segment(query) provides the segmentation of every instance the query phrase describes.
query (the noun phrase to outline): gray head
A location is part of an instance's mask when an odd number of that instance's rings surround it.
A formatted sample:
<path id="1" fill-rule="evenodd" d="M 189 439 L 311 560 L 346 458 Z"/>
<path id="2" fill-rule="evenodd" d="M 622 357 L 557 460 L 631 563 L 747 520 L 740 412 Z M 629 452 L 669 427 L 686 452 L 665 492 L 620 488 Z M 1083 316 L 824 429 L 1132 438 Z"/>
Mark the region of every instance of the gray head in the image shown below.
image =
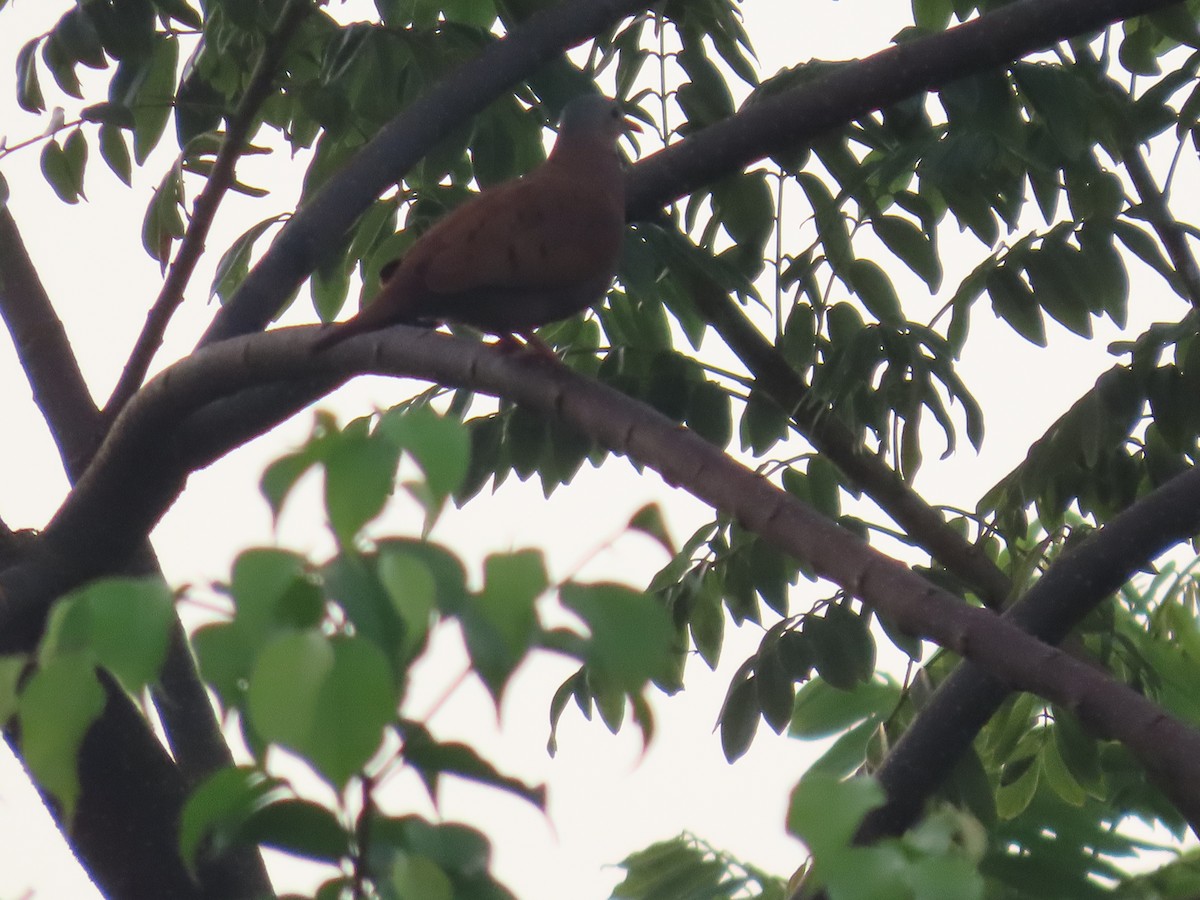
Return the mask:
<path id="1" fill-rule="evenodd" d="M 604 137 L 614 141 L 626 130 L 640 130 L 636 124 L 626 120 L 619 104 L 615 101 L 600 94 L 587 93 L 573 99 L 564 107 L 559 130 L 559 138 L 569 139 L 578 137 L 590 140 Z"/>

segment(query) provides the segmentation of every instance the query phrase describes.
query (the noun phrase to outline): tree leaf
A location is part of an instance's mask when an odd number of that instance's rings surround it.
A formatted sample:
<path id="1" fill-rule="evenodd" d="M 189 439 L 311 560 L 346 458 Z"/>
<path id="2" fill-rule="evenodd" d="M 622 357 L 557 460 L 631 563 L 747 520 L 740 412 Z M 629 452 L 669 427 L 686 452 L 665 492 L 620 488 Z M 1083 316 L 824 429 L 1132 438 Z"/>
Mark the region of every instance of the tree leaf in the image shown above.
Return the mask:
<path id="1" fill-rule="evenodd" d="M 39 113 L 46 109 L 45 102 L 38 77 L 36 55 L 37 47 L 42 38 L 37 37 L 24 44 L 18 53 L 16 61 L 17 85 L 17 101 L 21 108 L 32 113 Z"/>
<path id="2" fill-rule="evenodd" d="M 173 109 L 178 58 L 178 40 L 171 36 L 159 37 L 155 40 L 152 53 L 141 64 L 136 90 L 129 105 L 134 115 L 134 158 L 139 166 L 143 165 L 163 134 Z"/>
<path id="3" fill-rule="evenodd" d="M 474 667 L 498 704 L 509 678 L 531 647 L 537 631 L 537 618 L 533 603 L 546 589 L 548 582 L 542 555 L 532 550 L 510 554 L 492 554 L 485 562 L 484 587 L 473 602 L 464 607 L 461 616 L 468 649 Z"/>
<path id="4" fill-rule="evenodd" d="M 44 145 L 41 155 L 41 170 L 44 177 L 60 199 L 69 204 L 76 204 L 79 199 L 78 181 L 70 159 L 56 140 L 50 140 Z"/>
<path id="5" fill-rule="evenodd" d="M 315 631 L 285 633 L 268 642 L 259 654 L 249 684 L 247 708 L 256 731 L 267 740 L 289 748 L 309 760 L 319 773 L 340 788 L 361 769 L 379 748 L 384 728 L 395 719 L 397 698 L 389 665 L 381 650 L 365 639 L 354 637 L 328 638 Z"/>
<path id="6" fill-rule="evenodd" d="M 729 693 L 722 709 L 719 722 L 722 751 L 727 761 L 731 763 L 745 754 L 753 741 L 759 721 L 760 709 L 758 702 L 757 688 L 754 677 L 750 676 L 736 684 Z"/>
<path id="7" fill-rule="evenodd" d="M 669 668 L 675 633 L 667 613 L 657 601 L 648 595 L 617 584 L 583 584 L 568 581 L 560 589 L 560 597 L 564 605 L 579 615 L 587 625 L 591 634 L 586 646 L 588 669 L 599 674 L 602 680 L 624 692 L 640 691 L 649 680 L 665 675 Z"/>
<path id="8" fill-rule="evenodd" d="M 18 707 L 21 730 L 20 744 L 24 762 L 37 779 L 40 786 L 51 794 L 62 804 L 65 816 L 69 820 L 73 813 L 80 789 L 77 758 L 85 734 L 104 709 L 106 695 L 95 674 L 94 664 L 86 653 L 57 655 L 40 667 L 30 678 L 19 696 Z"/>
<path id="9" fill-rule="evenodd" d="M 899 299 L 889 277 L 876 263 L 865 259 L 855 259 L 846 268 L 844 273 L 849 285 L 871 314 L 883 324 L 898 325 L 904 320 Z"/>
<path id="10" fill-rule="evenodd" d="M 1041 347 L 1046 347 L 1046 335 L 1041 310 L 1031 290 L 1017 274 L 1008 267 L 1000 266 L 988 272 L 986 283 L 992 302 L 993 311 L 1025 339 Z"/>

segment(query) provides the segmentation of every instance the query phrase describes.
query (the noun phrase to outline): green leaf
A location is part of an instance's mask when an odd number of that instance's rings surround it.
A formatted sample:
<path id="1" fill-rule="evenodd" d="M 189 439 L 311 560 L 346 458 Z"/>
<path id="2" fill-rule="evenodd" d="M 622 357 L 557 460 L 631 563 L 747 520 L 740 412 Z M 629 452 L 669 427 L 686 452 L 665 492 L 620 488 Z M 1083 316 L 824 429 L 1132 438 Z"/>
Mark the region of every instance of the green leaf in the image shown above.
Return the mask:
<path id="1" fill-rule="evenodd" d="M 884 791 L 872 777 L 858 777 L 844 781 L 821 773 L 812 773 L 803 777 L 791 793 L 787 816 L 787 831 L 802 840 L 817 857 L 847 847 L 862 820 L 869 811 L 881 805 L 885 799 Z"/>
<path id="2" fill-rule="evenodd" d="M 854 255 L 845 216 L 835 203 L 832 195 L 827 187 L 816 177 L 808 173 L 802 173 L 796 178 L 805 193 L 813 210 L 818 232 L 824 248 L 826 257 L 835 271 L 842 271 L 853 261 Z"/>
<path id="3" fill-rule="evenodd" d="M 403 853 L 395 862 L 389 875 L 388 882 L 395 896 L 401 898 L 422 898 L 422 900 L 453 900 L 455 893 L 453 884 L 445 872 L 434 862 L 426 857 Z"/>
<path id="4" fill-rule="evenodd" d="M 231 298 L 248 273 L 250 259 L 255 242 L 271 227 L 281 220 L 281 216 L 273 216 L 258 223 L 239 236 L 222 255 L 218 262 L 210 288 L 209 297 L 218 296 L 223 304 Z"/>
<path id="5" fill-rule="evenodd" d="M 676 552 L 668 531 L 661 507 L 656 503 L 646 503 L 630 518 L 627 529 L 642 532 L 657 542 L 668 555 L 674 556 Z"/>
<path id="6" fill-rule="evenodd" d="M 763 717 L 776 733 L 782 732 L 792 718 L 795 696 L 794 684 L 787 666 L 779 651 L 779 640 L 768 636 L 763 642 L 755 658 L 755 678 L 759 703 Z"/>
<path id="7" fill-rule="evenodd" d="M 77 98 L 82 98 L 82 92 L 80 84 L 75 72 L 75 61 L 56 33 L 52 32 L 42 45 L 42 57 L 44 62 L 62 91 L 72 97 Z"/>
<path id="8" fill-rule="evenodd" d="M 319 773 L 340 788 L 360 770 L 379 748 L 384 728 L 395 719 L 397 700 L 391 669 L 381 649 L 361 637 L 327 637 L 315 630 L 281 635 L 268 643 L 259 654 L 249 684 L 248 711 L 255 729 L 263 738 L 289 748 L 309 760 Z"/>
<path id="9" fill-rule="evenodd" d="M 963 856 L 946 855 L 922 858 L 912 862 L 905 873 L 905 883 L 912 891 L 912 896 L 922 898 L 954 897 L 958 900 L 981 900 L 985 895 L 985 881 L 971 860 Z"/>
<path id="10" fill-rule="evenodd" d="M 79 201 L 79 183 L 76 172 L 72 169 L 72 162 L 56 140 L 49 140 L 44 146 L 40 158 L 42 174 L 59 198 L 70 205 Z"/>
<path id="11" fill-rule="evenodd" d="M 132 172 L 132 165 L 128 149 L 121 129 L 113 125 L 107 124 L 102 124 L 99 130 L 100 154 L 109 167 L 127 186 L 131 186 Z"/>
<path id="12" fill-rule="evenodd" d="M 192 649 L 196 656 L 203 681 L 214 690 L 225 707 L 239 707 L 243 699 L 245 681 L 253 665 L 255 647 L 245 630 L 228 623 L 216 623 L 198 628 L 191 636 Z"/>
<path id="13" fill-rule="evenodd" d="M 180 813 L 179 840 L 180 851 L 185 861 L 195 867 L 202 852 L 219 855 L 240 842 L 242 828 L 255 812 L 277 797 L 281 783 L 254 768 L 233 766 L 216 771 L 193 790 Z"/>
<path id="14" fill-rule="evenodd" d="M 235 622 L 256 643 L 282 629 L 315 627 L 323 620 L 325 600 L 317 584 L 310 575 L 306 560 L 301 555 L 273 548 L 245 550 L 235 561 L 232 585 L 232 590 L 237 609 Z"/>
<path id="15" fill-rule="evenodd" d="M 84 174 L 88 155 L 86 139 L 81 130 L 77 128 L 70 133 L 64 142 L 63 151 L 74 183 L 75 193 L 81 198 L 86 199 L 84 188 Z"/>
<path id="16" fill-rule="evenodd" d="M 309 284 L 314 307 L 322 321 L 328 321 L 334 318 L 344 304 L 348 294 L 353 261 L 342 254 L 341 256 L 318 267 L 311 277 Z"/>
<path id="17" fill-rule="evenodd" d="M 37 113 L 44 111 L 46 106 L 38 78 L 36 56 L 37 47 L 42 38 L 37 37 L 24 44 L 18 53 L 16 61 L 17 99 L 19 106 L 28 112 Z"/>
<path id="18" fill-rule="evenodd" d="M 163 134 L 173 109 L 179 41 L 172 36 L 160 36 L 156 39 L 151 55 L 141 62 L 136 91 L 129 105 L 134 113 L 134 158 L 139 166 L 143 165 Z"/>
<path id="19" fill-rule="evenodd" d="M 427 405 L 402 411 L 394 408 L 381 419 L 379 429 L 415 458 L 425 475 L 428 486 L 437 498 L 444 499 L 459 490 L 470 467 L 471 440 L 466 426 L 454 416 L 440 416 Z"/>
<path id="20" fill-rule="evenodd" d="M 493 554 L 485 562 L 484 587 L 473 603 L 466 604 L 461 614 L 468 650 L 474 666 L 495 700 L 499 702 L 508 679 L 531 647 L 537 630 L 537 618 L 533 602 L 547 589 L 548 581 L 542 555 L 534 550 L 505 555 Z"/>
<path id="21" fill-rule="evenodd" d="M 272 513 L 273 522 L 277 525 L 286 498 L 300 478 L 312 468 L 316 461 L 312 453 L 300 452 L 282 456 L 271 462 L 264 471 L 259 484 L 260 492 L 267 501 Z"/>
<path id="22" fill-rule="evenodd" d="M 434 614 L 437 607 L 437 585 L 430 569 L 418 556 L 400 547 L 380 547 L 378 569 L 379 578 L 404 626 L 401 653 L 406 657 L 413 656 L 424 641 L 434 621 Z"/>
<path id="23" fill-rule="evenodd" d="M 1040 347 L 1046 347 L 1045 328 L 1041 310 L 1029 288 L 1016 272 L 1006 266 L 999 266 L 988 273 L 986 281 L 994 313 L 1005 321 L 1022 337 Z"/>
<path id="24" fill-rule="evenodd" d="M 810 646 L 810 642 L 801 632 L 789 628 L 779 636 L 777 651 L 781 665 L 793 683 L 808 681 L 814 664 L 814 654 Z"/>
<path id="25" fill-rule="evenodd" d="M 1082 806 L 1088 798 L 1087 793 L 1070 771 L 1059 752 L 1057 742 L 1052 739 L 1044 743 L 1039 754 L 1038 759 L 1047 785 L 1065 802 L 1076 807 Z"/>
<path id="26" fill-rule="evenodd" d="M 874 672 L 875 660 L 875 644 L 865 620 L 842 605 L 835 604 L 828 607 L 824 618 L 809 616 L 804 620 L 803 633 L 812 639 L 816 669 L 824 679 L 834 686 L 845 690 L 870 679 Z"/>
<path id="27" fill-rule="evenodd" d="M 935 244 L 923 230 L 908 220 L 898 216 L 882 215 L 871 218 L 872 228 L 885 246 L 926 283 L 931 293 L 937 292 L 941 284 L 943 272 Z"/>
<path id="28" fill-rule="evenodd" d="M 517 779 L 504 775 L 468 745 L 457 742 L 439 742 L 419 723 L 406 722 L 402 726 L 405 762 L 420 773 L 435 801 L 437 797 L 436 789 L 439 774 L 450 774 L 508 792 L 530 803 L 541 810 L 545 810 L 546 792 L 544 787 L 532 787 Z"/>
<path id="29" fill-rule="evenodd" d="M 760 714 L 757 691 L 754 677 L 750 676 L 736 683 L 727 695 L 719 720 L 721 747 L 726 760 L 731 763 L 745 754 L 751 745 L 757 730 Z"/>
<path id="30" fill-rule="evenodd" d="M 914 23 L 923 30 L 933 32 L 944 30 L 949 23 L 953 10 L 953 0 L 911 0 Z"/>
<path id="31" fill-rule="evenodd" d="M 901 697 L 895 684 L 881 682 L 876 680 L 860 683 L 848 691 L 838 690 L 826 681 L 812 680 L 801 687 L 797 693 L 793 716 L 789 728 L 789 735 L 804 739 L 814 739 L 837 734 L 870 718 L 886 716 L 893 710 Z"/>
<path id="32" fill-rule="evenodd" d="M 651 596 L 620 585 L 608 583 L 586 585 L 569 581 L 560 588 L 560 597 L 564 605 L 582 617 L 591 632 L 586 651 L 589 670 L 599 674 L 603 681 L 624 692 L 638 692 L 649 681 L 669 673 L 674 641 L 674 628 L 665 609 Z"/>
<path id="33" fill-rule="evenodd" d="M 1032 251 L 1024 257 L 1024 263 L 1035 298 L 1039 305 L 1055 319 L 1074 333 L 1089 339 L 1092 334 L 1091 321 L 1087 298 L 1083 295 L 1077 275 L 1070 270 L 1074 261 L 1071 257 L 1078 252 L 1063 245 L 1046 241 L 1040 249 Z"/>
<path id="34" fill-rule="evenodd" d="M 400 450 L 393 442 L 380 433 L 368 435 L 364 431 L 347 429 L 331 445 L 323 460 L 325 471 L 325 504 L 333 530 L 343 545 L 350 545 L 361 528 L 382 511 L 392 491 Z"/>
<path id="35" fill-rule="evenodd" d="M 143 221 L 142 238 L 143 246 L 152 259 L 159 261 L 164 272 L 169 259 L 173 241 L 184 234 L 185 229 L 181 213 L 183 198 L 182 171 L 177 167 L 172 167 L 164 176 L 152 198 Z"/>
<path id="36" fill-rule="evenodd" d="M 675 596 L 676 605 L 688 601 L 686 594 L 690 591 L 692 599 L 687 620 L 688 628 L 697 651 L 709 668 L 715 670 L 719 662 L 724 637 L 725 613 L 722 603 L 721 582 L 713 572 L 702 575 L 690 572 L 680 584 L 680 593 Z"/>
<path id="37" fill-rule="evenodd" d="M 249 812 L 240 835 L 249 843 L 264 845 L 289 854 L 311 860 L 335 865 L 351 855 L 350 838 L 334 811 L 308 800 L 285 798 Z"/>
<path id="38" fill-rule="evenodd" d="M 899 298 L 889 277 L 876 263 L 865 259 L 855 259 L 846 268 L 844 273 L 850 287 L 877 320 L 888 325 L 899 325 L 904 321 Z"/>
<path id="39" fill-rule="evenodd" d="M 1013 819 L 1027 808 L 1032 801 L 1037 789 L 1040 778 L 1040 767 L 1035 759 L 1031 758 L 1018 767 L 1008 766 L 996 794 L 997 813 L 1003 819 Z M 1014 768 L 1021 773 L 1009 780 L 1004 779 Z"/>
<path id="40" fill-rule="evenodd" d="M 787 413 L 769 396 L 762 391 L 752 390 L 747 401 L 739 426 L 742 449 L 748 449 L 756 456 L 761 456 L 787 435 L 789 424 Z"/>
<path id="41" fill-rule="evenodd" d="M 175 619 L 172 595 L 166 584 L 157 578 L 107 578 L 93 583 L 72 595 L 77 603 L 86 604 L 91 649 L 97 662 L 113 673 L 127 691 L 135 695 L 157 678 L 163 664 Z"/>
<path id="42" fill-rule="evenodd" d="M 764 171 L 758 170 L 723 180 L 713 187 L 712 198 L 714 212 L 739 250 L 760 259 L 775 222 L 775 200 Z"/>
<path id="43" fill-rule="evenodd" d="M 77 758 L 85 734 L 105 709 L 105 693 L 96 676 L 93 661 L 85 654 L 66 654 L 56 656 L 38 669 L 22 690 L 18 703 L 21 734 L 22 759 L 42 788 L 50 793 L 62 804 L 65 817 L 69 821 L 73 813 L 80 789 Z"/>
<path id="44" fill-rule="evenodd" d="M 1172 265 L 1168 261 L 1155 241 L 1146 231 L 1123 219 L 1118 219 L 1112 223 L 1113 232 L 1120 241 L 1146 264 L 1157 272 L 1177 294 L 1187 300 L 1188 295 Z"/>

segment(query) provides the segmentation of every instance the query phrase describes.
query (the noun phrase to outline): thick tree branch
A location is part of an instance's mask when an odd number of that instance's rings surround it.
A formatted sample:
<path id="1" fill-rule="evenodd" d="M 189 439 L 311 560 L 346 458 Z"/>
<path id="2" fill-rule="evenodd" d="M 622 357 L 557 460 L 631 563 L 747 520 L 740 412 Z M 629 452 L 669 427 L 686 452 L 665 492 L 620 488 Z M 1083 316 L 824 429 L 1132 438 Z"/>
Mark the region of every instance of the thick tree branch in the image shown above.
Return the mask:
<path id="1" fill-rule="evenodd" d="M 643 160 L 634 169 L 626 189 L 630 219 L 648 219 L 662 206 L 698 188 L 760 160 L 773 152 L 806 145 L 822 133 L 909 97 L 1046 48 L 1062 40 L 1104 28 L 1116 22 L 1173 5 L 1179 0 L 1020 0 L 944 32 L 899 44 L 833 71 L 818 80 L 752 104 L 734 116 Z"/>
<path id="2" fill-rule="evenodd" d="M 722 290 L 706 282 L 695 280 L 692 300 L 755 378 L 755 384 L 789 414 L 798 431 L 839 468 L 853 486 L 866 492 L 905 532 L 919 546 L 979 594 L 984 603 L 998 612 L 1007 598 L 1012 584 L 981 549 L 966 541 L 946 523 L 942 515 L 913 490 L 877 455 L 864 451 L 853 434 L 827 405 L 814 397 L 801 377 Z"/>
<path id="3" fill-rule="evenodd" d="M 1106 526 L 1056 562 L 1010 613 L 1014 621 L 1041 639 L 1055 644 L 1134 573 L 1179 540 L 1179 535 L 1200 533 L 1200 473 L 1194 468 L 1173 479 L 1112 519 Z M 936 790 L 1010 692 L 1005 686 L 973 665 L 963 664 L 938 689 L 888 755 L 878 773 L 889 802 L 867 815 L 857 837 L 863 843 L 903 832 L 915 822 L 929 796 Z M 1122 158 L 1149 220 L 1165 250 L 1193 307 L 1200 307 L 1200 273 L 1186 236 L 1154 180 L 1139 147 L 1122 146 Z M 1127 375 L 1124 365 L 1107 370 L 1047 431 L 1042 441 L 1063 427 L 1069 418 L 1086 415 L 1108 386 Z M 1014 471 L 1005 480 L 1018 477 Z"/>
<path id="4" fill-rule="evenodd" d="M 161 343 L 171 317 L 182 302 L 185 288 L 205 248 L 205 242 L 222 199 L 233 183 L 236 163 L 246 144 L 261 107 L 272 91 L 274 79 L 292 36 L 312 8 L 309 0 L 289 0 L 272 32 L 266 37 L 262 54 L 234 114 L 228 120 L 225 135 L 203 189 L 196 198 L 187 229 L 158 296 L 147 315 L 147 319 L 118 381 L 104 409 L 103 420 L 108 425 L 140 386 Z"/>
<path id="5" fill-rule="evenodd" d="M 232 760 L 203 685 L 199 680 L 181 624 L 175 621 L 160 683 L 152 692 L 176 759 L 169 758 L 143 717 L 120 688 L 110 689 L 106 709 L 80 750 L 81 799 L 70 832 L 71 844 L 95 880 L 113 897 L 237 896 L 241 890 L 259 896 L 270 887 L 256 851 L 243 849 L 202 868 L 198 886 L 179 858 L 174 833 L 185 787 Z M 9 208 L 0 206 L 0 314 L 7 323 L 36 402 L 54 438 L 70 482 L 77 482 L 99 442 L 102 431 L 101 417 L 92 400 L 63 327 L 29 257 Z M 150 546 L 144 545 L 132 567 L 137 572 L 159 572 Z M 34 538 L 22 539 L 12 558 L 2 558 L 0 568 L 11 565 L 36 544 Z M 128 760 L 129 766 L 114 765 L 114 760 Z"/>
<path id="6" fill-rule="evenodd" d="M 781 148 L 802 145 L 827 130 L 929 88 L 1130 17 L 1172 5 L 1179 0 L 1024 0 L 949 31 L 892 47 L 811 83 L 760 102 L 638 163 L 631 171 L 627 188 L 629 218 L 651 219 L 657 210 L 701 185 L 739 170 Z M 647 5 L 635 0 L 577 1 L 538 13 L 441 82 L 387 126 L 286 225 L 230 303 L 220 311 L 201 344 L 262 330 L 313 268 L 313 261 L 337 246 L 356 218 L 434 144 L 457 124 L 558 53 Z"/>
<path id="7" fill-rule="evenodd" d="M 220 311 L 202 339 L 201 345 L 263 329 L 277 313 L 284 298 L 301 285 L 322 255 L 339 245 L 348 229 L 376 198 L 403 176 L 440 139 L 542 65 L 629 15 L 652 5 L 650 0 L 576 0 L 550 7 L 532 17 L 432 87 L 363 147 L 350 163 L 333 177 L 281 230 L 267 252 L 250 273 L 229 303 Z"/>
<path id="8" fill-rule="evenodd" d="M 1200 531 L 1200 469 L 1191 468 L 1144 497 L 1061 556 L 1006 615 L 1010 621 L 1042 640 L 1056 644 L 1094 608 L 1163 551 Z M 889 753 L 877 775 L 885 787 L 889 802 L 867 816 L 858 837 L 864 844 L 886 835 L 899 834 L 917 820 L 925 801 L 946 776 L 1008 694 L 1008 688 L 978 666 L 964 662 L 947 678 Z"/>
<path id="9" fill-rule="evenodd" d="M 41 617 L 45 598 L 21 593 L 68 563 L 71 578 L 87 578 L 91 569 L 132 550 L 183 487 L 189 471 L 205 463 L 193 448 L 173 438 L 192 413 L 239 391 L 277 380 L 327 378 L 331 381 L 369 372 L 411 376 L 499 395 L 566 420 L 614 450 L 655 468 L 669 483 L 681 485 L 790 554 L 803 558 L 820 574 L 880 611 L 906 632 L 930 639 L 972 660 L 1010 686 L 1034 692 L 1077 713 L 1098 734 L 1124 742 L 1195 828 L 1200 825 L 1200 782 L 1193 771 L 1200 756 L 1200 736 L 1138 694 L 1023 632 L 1014 622 L 966 605 L 829 521 L 706 442 L 642 404 L 564 368 L 430 331 L 400 327 L 347 341 L 343 346 L 314 358 L 309 351 L 313 328 L 285 329 L 212 347 L 173 367 L 149 383 L 119 419 L 88 474 L 43 534 L 38 555 L 26 564 L 0 574 L 3 622 Z"/>
<path id="10" fill-rule="evenodd" d="M 47 424 L 69 478 L 73 481 L 81 474 L 99 439 L 97 413 L 67 336 L 23 243 L 16 223 L 8 207 L 0 204 L 0 317 L 5 321 L 12 336 L 19 360 L 31 386 L 33 397 Z"/>

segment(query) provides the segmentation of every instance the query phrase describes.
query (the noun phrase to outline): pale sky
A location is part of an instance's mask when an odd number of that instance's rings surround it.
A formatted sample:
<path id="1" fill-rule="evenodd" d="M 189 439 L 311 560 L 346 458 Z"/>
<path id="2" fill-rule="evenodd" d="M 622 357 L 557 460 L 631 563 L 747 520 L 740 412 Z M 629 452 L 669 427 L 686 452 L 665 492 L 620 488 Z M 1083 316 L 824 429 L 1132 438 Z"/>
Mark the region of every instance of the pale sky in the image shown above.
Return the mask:
<path id="1" fill-rule="evenodd" d="M 651 694 L 659 732 L 644 757 L 635 728 L 616 736 L 570 709 L 560 723 L 558 758 L 546 758 L 549 698 L 574 665 L 544 654 L 518 672 L 498 723 L 483 687 L 468 678 L 429 723 L 439 738 L 467 740 L 504 772 L 549 786 L 549 817 L 508 795 L 444 779 L 440 815 L 480 828 L 494 842 L 494 873 L 523 900 L 605 899 L 621 873 L 611 866 L 630 852 L 687 830 L 743 859 L 786 876 L 803 860 L 803 847 L 783 833 L 783 812 L 788 793 L 817 749 L 761 729 L 752 750 L 732 767 L 724 762 L 713 726 L 730 677 L 762 637 L 758 627 L 728 628 L 721 666 L 712 674 L 698 659 L 689 666 L 686 691 L 673 699 Z M 167 140 L 128 189 L 109 174 L 93 147 L 85 189 L 91 202 L 66 207 L 38 175 L 38 146 L 0 160 L 12 192 L 12 210 L 98 401 L 105 400 L 160 282 L 159 268 L 140 247 L 144 207 L 172 156 Z M 619 535 L 630 514 L 651 498 L 662 502 L 678 543 L 712 515 L 696 500 L 615 458 L 598 471 L 586 466 L 571 486 L 544 500 L 539 487 L 509 479 L 500 491 L 447 514 L 433 535 L 476 566 L 490 550 L 544 548 L 554 576 L 620 580 L 641 587 L 667 558 L 645 537 Z M 983 300 L 972 323 L 987 338 L 971 344 L 959 371 L 985 410 L 988 443 L 977 456 L 961 435 L 958 456 L 940 463 L 941 434 L 931 434 L 918 486 L 930 501 L 974 507 L 978 494 L 1023 457 L 1029 443 L 1112 363 L 1104 346 L 1118 335 L 1108 322 L 1094 321 L 1097 339 L 1085 342 L 1047 320 L 1053 351 L 1039 351 L 994 320 Z M 154 533 L 154 543 L 172 586 L 226 580 L 234 554 L 248 546 L 275 545 L 321 555 L 332 546 L 320 530 L 317 484 L 312 478 L 291 502 L 277 532 L 256 486 L 264 465 L 306 437 L 313 415 L 308 411 L 191 479 L 187 490 Z M 909 0 L 866 0 L 788 4 L 750 0 L 744 8 L 764 76 L 796 61 L 858 57 L 882 48 L 909 16 Z M 0 338 L 0 412 L 8 426 L 0 494 L 0 514 L 11 527 L 40 527 L 52 514 L 67 490 L 61 468 L 7 340 Z M 91 896 L 57 840 L 11 759 L 0 758 L 0 844 L 9 849 L 0 876 L 0 896 L 17 896 L 30 887 L 44 898 Z M 248 161 L 238 177 L 276 191 L 263 202 L 230 194 L 162 353 L 160 366 L 188 352 L 213 312 L 205 297 L 215 262 L 229 242 L 253 222 L 292 208 L 302 164 L 280 155 Z M 0 14 L 0 131 L 11 145 L 40 133 L 46 121 L 20 111 L 14 100 L 13 63 L 21 42 L 49 27 L 71 2 L 13 0 Z M 911 276 L 896 274 L 907 315 L 927 320 L 984 252 L 976 240 L 945 233 L 942 246 L 948 291 L 935 300 Z M 405 713 L 426 713 L 463 671 L 466 662 L 456 633 L 442 633 L 413 684 Z M 346 419 L 406 397 L 410 385 L 364 378 L 320 403 Z M 1160 282 L 1142 277 L 1130 306 L 1130 333 L 1152 320 L 1179 316 L 1183 306 Z M 415 785 L 400 778 L 383 802 L 390 812 L 436 815 Z M 421 521 L 414 509 L 397 500 L 375 532 L 417 535 Z M 312 889 L 312 867 L 273 861 L 279 891 Z M 829 591 L 802 582 L 792 599 L 795 612 Z M 285 321 L 314 320 L 303 296 Z M 45 76 L 48 102 L 67 105 L 68 120 L 79 106 L 66 104 Z M 1164 166 L 1169 149 L 1151 160 L 1157 170 Z M 334 4 L 334 13 L 350 20 L 351 12 Z"/>

